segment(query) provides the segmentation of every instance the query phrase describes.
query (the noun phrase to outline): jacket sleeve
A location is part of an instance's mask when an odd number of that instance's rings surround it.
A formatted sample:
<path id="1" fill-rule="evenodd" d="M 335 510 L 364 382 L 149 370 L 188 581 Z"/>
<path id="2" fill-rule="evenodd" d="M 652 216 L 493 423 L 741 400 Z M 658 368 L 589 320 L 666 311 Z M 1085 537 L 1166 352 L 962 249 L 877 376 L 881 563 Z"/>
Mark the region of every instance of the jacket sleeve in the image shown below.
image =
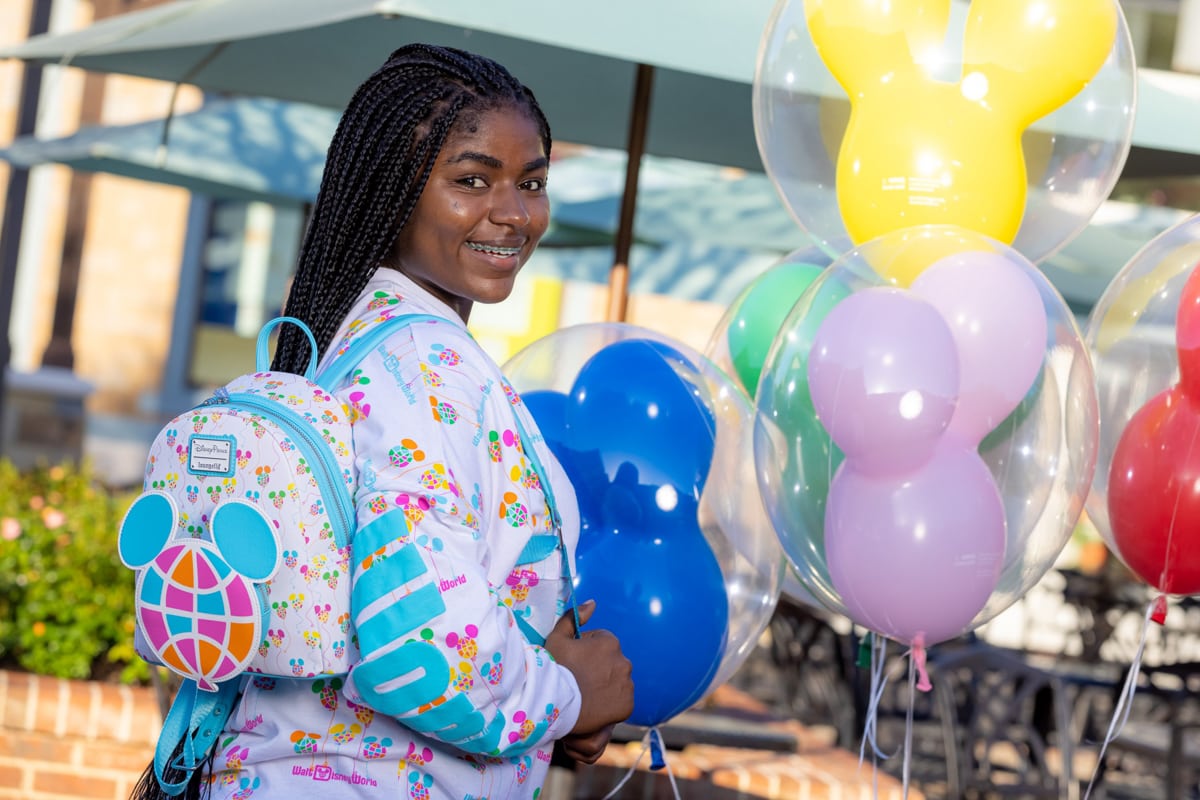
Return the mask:
<path id="1" fill-rule="evenodd" d="M 535 483 L 521 477 L 525 464 L 517 448 L 496 447 L 497 432 L 512 428 L 512 407 L 487 356 L 457 326 L 443 324 L 398 330 L 362 362 L 350 385 L 339 393 L 352 414 L 359 487 L 355 499 L 358 525 L 351 554 L 352 612 L 361 658 L 351 669 L 346 690 L 351 699 L 391 716 L 416 731 L 478 755 L 511 756 L 548 746 L 573 728 L 581 706 L 578 685 L 569 670 L 555 663 L 543 646 L 531 643 L 516 623 L 510 597 L 502 598 L 504 558 L 525 537 L 545 501 Z M 561 580 L 553 557 L 541 561 L 542 580 Z"/>

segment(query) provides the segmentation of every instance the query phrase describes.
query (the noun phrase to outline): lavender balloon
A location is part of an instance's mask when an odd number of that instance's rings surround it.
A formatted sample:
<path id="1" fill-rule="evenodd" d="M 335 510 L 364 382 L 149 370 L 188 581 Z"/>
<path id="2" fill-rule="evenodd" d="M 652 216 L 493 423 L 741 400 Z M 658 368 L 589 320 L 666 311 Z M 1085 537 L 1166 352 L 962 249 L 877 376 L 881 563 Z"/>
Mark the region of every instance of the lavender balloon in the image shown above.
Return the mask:
<path id="1" fill-rule="evenodd" d="M 763 366 L 758 395 L 754 447 L 764 504 L 802 586 L 825 606 L 885 635 L 928 644 L 978 628 L 1009 607 L 1045 574 L 1072 533 L 1095 462 L 1096 399 L 1090 360 L 1071 310 L 1043 274 L 1021 252 L 980 234 L 951 226 L 920 226 L 890 233 L 847 252 L 824 271 L 785 320 Z M 844 459 L 805 459 L 814 438 L 792 435 L 824 425 Z M 928 264 L 905 290 L 897 287 L 889 265 L 922 253 Z M 794 402 L 801 388 L 811 393 L 811 404 Z M 817 503 L 810 494 L 812 486 L 826 487 Z"/>
<path id="2" fill-rule="evenodd" d="M 904 472 L 928 459 L 954 414 L 959 387 L 959 360 L 952 331 L 936 307 L 908 290 L 882 286 L 862 289 L 843 300 L 828 313 L 817 331 L 808 363 L 808 381 L 816 414 L 847 458 L 855 461 L 855 469 L 866 474 L 892 474 Z"/>
<path id="3" fill-rule="evenodd" d="M 950 326 L 959 354 L 960 383 L 958 404 L 948 429 L 976 445 L 1020 404 L 1041 371 L 1047 344 L 1048 316 L 1037 287 L 1023 269 L 1002 252 L 966 251 L 943 258 L 928 267 L 911 283 L 911 291 L 931 302 L 941 313 Z"/>
<path id="4" fill-rule="evenodd" d="M 861 472 L 854 460 L 845 461 L 833 479 L 826 508 L 826 549 L 830 578 L 852 620 L 904 644 L 926 646 L 947 640 L 965 631 L 996 588 L 1005 555 L 1006 526 L 1003 502 L 990 471 L 976 452 L 953 437 L 945 437 L 927 462 L 904 475 L 874 476 Z"/>

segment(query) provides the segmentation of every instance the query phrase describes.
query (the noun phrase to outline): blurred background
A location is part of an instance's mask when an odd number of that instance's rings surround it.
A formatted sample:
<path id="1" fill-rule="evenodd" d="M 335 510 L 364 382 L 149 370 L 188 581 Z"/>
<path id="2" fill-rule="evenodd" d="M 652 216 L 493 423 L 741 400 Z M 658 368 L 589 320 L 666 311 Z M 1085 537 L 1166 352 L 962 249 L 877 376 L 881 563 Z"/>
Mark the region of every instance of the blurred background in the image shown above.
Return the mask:
<path id="1" fill-rule="evenodd" d="M 186 84 L 80 69 L 94 41 L 73 51 L 25 56 L 20 45 L 38 33 L 67 34 L 121 14 L 162 5 L 151 0 L 4 0 L 0 9 L 0 55 L 21 55 L 0 61 L 0 321 L 8 336 L 0 345 L 5 378 L 0 451 L 19 464 L 86 455 L 113 486 L 138 483 L 147 441 L 167 418 L 245 368 L 260 324 L 278 313 L 336 118 L 337 87 L 328 88 L 329 107 L 201 89 Z M 551 185 L 554 225 L 513 297 L 501 306 L 477 309 L 471 327 L 500 361 L 538 337 L 565 325 L 605 319 L 615 290 L 628 296 L 625 321 L 664 331 L 701 350 L 729 301 L 782 255 L 809 244 L 762 171 L 751 128 L 750 97 L 755 39 L 767 20 L 771 4 L 756 0 L 738 10 L 738 28 L 724 27 L 729 52 L 718 59 L 700 33 L 681 30 L 681 45 L 641 44 L 646 30 L 603 46 L 627 50 L 628 89 L 605 107 L 604 88 L 581 80 L 566 90 L 593 101 L 600 122 L 554 115 L 555 90 L 545 70 L 515 72 L 547 100 L 556 143 Z M 1200 27 L 1192 0 L 1124 0 L 1124 8 L 1140 70 L 1133 148 L 1115 191 L 1082 235 L 1041 266 L 1082 320 L 1118 269 L 1147 241 L 1200 208 L 1200 79 L 1188 73 L 1200 63 Z M 623 188 L 630 175 L 624 142 L 629 126 L 638 46 L 659 61 L 643 156 L 638 160 L 636 210 L 618 256 Z M 564 11 L 554 25 L 586 30 L 592 21 Z M 707 114 L 712 124 L 677 132 L 688 113 Z M 628 285 L 614 288 L 613 264 L 624 255 Z M 691 69 L 708 81 L 704 95 L 688 95 Z M 334 61 L 348 87 L 366 76 Z M 363 56 L 374 65 L 387 50 Z"/>

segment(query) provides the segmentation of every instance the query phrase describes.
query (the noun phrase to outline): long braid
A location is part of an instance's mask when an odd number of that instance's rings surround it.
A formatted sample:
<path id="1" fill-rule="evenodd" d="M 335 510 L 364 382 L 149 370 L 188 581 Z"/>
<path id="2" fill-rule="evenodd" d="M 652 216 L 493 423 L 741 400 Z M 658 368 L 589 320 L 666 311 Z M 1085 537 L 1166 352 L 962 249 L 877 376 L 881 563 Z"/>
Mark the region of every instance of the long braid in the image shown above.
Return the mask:
<path id="1" fill-rule="evenodd" d="M 330 146 L 322 182 L 305 235 L 285 312 L 304 321 L 315 335 L 320 355 L 324 354 L 347 313 L 378 266 L 387 258 L 399 233 L 412 214 L 437 157 L 456 122 L 468 115 L 508 105 L 526 110 L 539 128 L 547 156 L 551 146 L 550 126 L 532 93 L 503 67 L 492 60 L 457 49 L 415 43 L 396 50 L 383 65 L 357 89 L 342 116 Z M 300 374 L 312 356 L 306 337 L 294 326 L 283 326 L 272 368 Z"/>

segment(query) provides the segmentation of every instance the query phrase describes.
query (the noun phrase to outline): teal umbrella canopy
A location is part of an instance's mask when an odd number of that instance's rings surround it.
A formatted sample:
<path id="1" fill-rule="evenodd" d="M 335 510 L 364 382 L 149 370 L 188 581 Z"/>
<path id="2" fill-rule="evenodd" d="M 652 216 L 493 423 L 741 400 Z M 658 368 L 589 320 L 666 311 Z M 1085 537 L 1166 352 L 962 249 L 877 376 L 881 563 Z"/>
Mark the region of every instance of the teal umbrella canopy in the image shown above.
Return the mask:
<path id="1" fill-rule="evenodd" d="M 60 163 L 85 172 L 101 172 L 187 188 L 192 192 L 230 199 L 261 201 L 281 205 L 300 205 L 316 198 L 328 146 L 339 118 L 336 111 L 309 105 L 262 98 L 208 102 L 201 110 L 166 119 L 120 126 L 91 126 L 66 137 L 51 139 L 21 137 L 0 151 L 0 158 L 24 169 L 43 163 Z"/>
<path id="2" fill-rule="evenodd" d="M 646 153 L 762 170 L 753 131 L 750 98 L 759 46 L 776 0 L 607 0 L 601 4 L 557 0 L 255 0 L 178 0 L 112 17 L 73 32 L 43 35 L 0 49 L 0 57 L 72 65 L 93 71 L 122 73 L 193 84 L 208 91 L 274 97 L 342 109 L 356 86 L 395 48 L 407 42 L 422 41 L 466 48 L 500 60 L 533 89 L 546 109 L 557 139 L 624 149 L 636 63 L 657 68 Z M 1137 73 L 1137 112 L 1133 132 L 1133 168 L 1161 174 L 1167 161 L 1193 173 L 1200 140 L 1191 133 L 1200 125 L 1200 76 L 1142 68 Z M 797 80 L 820 84 L 815 75 L 799 74 Z"/>
<path id="3" fill-rule="evenodd" d="M 774 0 L 607 0 L 601 3 L 524 0 L 518 3 L 490 0 L 177 0 L 151 8 L 110 17 L 78 31 L 40 36 L 0 51 L 0 57 L 71 65 L 93 71 L 122 73 L 193 84 L 207 91 L 270 97 L 342 109 L 355 89 L 397 46 L 419 41 L 464 48 L 499 60 L 535 92 L 558 140 L 619 149 L 626 147 L 638 63 L 655 67 L 645 153 L 762 170 L 753 131 L 751 89 L 758 45 Z"/>

